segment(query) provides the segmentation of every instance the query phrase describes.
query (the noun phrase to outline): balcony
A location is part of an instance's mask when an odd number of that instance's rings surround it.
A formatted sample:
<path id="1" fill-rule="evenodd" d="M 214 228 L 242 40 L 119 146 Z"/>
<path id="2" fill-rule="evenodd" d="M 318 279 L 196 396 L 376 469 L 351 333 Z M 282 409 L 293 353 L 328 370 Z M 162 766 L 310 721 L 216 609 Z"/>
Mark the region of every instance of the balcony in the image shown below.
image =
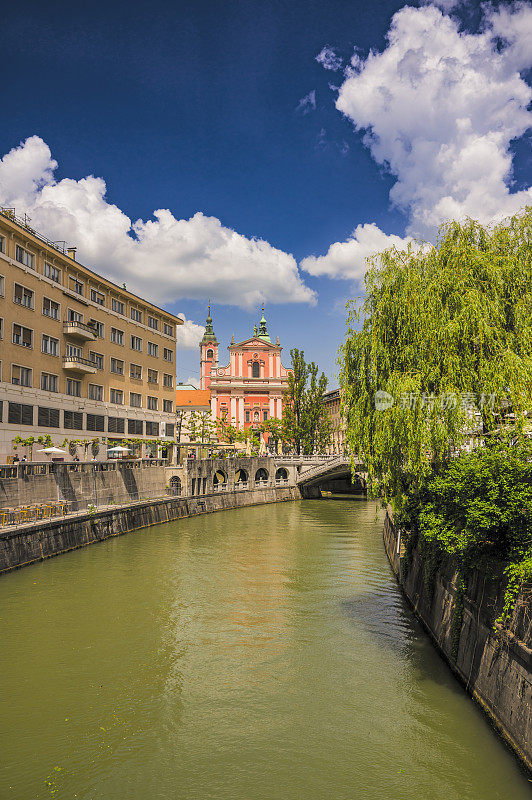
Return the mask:
<path id="1" fill-rule="evenodd" d="M 79 321 L 70 320 L 63 322 L 63 334 L 84 341 L 95 341 L 97 338 L 97 331 L 92 327 Z"/>
<path id="2" fill-rule="evenodd" d="M 63 357 L 63 369 L 73 373 L 90 374 L 97 374 L 97 368 L 94 362 L 79 356 L 70 355 Z"/>

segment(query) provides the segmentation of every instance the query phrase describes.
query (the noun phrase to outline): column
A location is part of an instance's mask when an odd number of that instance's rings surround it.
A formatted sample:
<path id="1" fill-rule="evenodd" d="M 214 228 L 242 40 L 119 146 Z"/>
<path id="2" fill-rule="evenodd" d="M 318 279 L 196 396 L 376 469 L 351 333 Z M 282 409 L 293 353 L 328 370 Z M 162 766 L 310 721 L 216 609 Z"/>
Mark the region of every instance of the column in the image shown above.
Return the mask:
<path id="1" fill-rule="evenodd" d="M 236 424 L 237 413 L 236 410 L 236 397 L 231 395 L 230 402 L 230 423 L 231 425 Z"/>

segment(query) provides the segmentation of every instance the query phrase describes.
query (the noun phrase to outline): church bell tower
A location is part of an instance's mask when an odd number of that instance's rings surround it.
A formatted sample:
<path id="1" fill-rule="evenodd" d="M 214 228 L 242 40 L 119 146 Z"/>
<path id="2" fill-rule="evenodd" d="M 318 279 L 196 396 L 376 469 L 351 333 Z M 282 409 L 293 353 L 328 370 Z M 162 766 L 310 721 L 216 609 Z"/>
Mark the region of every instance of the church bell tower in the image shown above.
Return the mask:
<path id="1" fill-rule="evenodd" d="M 200 373 L 201 377 L 200 386 L 201 389 L 208 389 L 211 381 L 211 369 L 218 367 L 218 342 L 213 329 L 210 304 L 209 303 L 205 332 L 200 343 Z"/>

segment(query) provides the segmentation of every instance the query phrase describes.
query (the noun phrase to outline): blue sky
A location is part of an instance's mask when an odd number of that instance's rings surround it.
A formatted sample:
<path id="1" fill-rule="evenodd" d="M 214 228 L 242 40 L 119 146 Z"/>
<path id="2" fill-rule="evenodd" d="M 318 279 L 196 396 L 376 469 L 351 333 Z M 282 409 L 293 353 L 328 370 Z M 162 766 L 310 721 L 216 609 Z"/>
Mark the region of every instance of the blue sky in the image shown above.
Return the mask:
<path id="1" fill-rule="evenodd" d="M 530 70 L 532 66 L 532 9 L 529 3 L 499 3 L 481 11 L 479 3 L 448 0 L 409 6 L 387 1 L 202 2 L 94 3 L 86 5 L 52 2 L 3 5 L 0 42 L 4 67 L 3 112 L 0 141 L 0 202 L 28 212 L 39 231 L 77 245 L 80 260 L 189 319 L 178 363 L 178 380 L 198 377 L 197 326 L 204 322 L 206 302 L 211 298 L 216 333 L 224 348 L 234 333 L 237 340 L 248 336 L 265 300 L 270 331 L 286 349 L 300 347 L 334 379 L 336 351 L 345 331 L 345 299 L 360 293 L 365 257 L 388 245 L 405 246 L 412 237 L 433 241 L 439 224 L 447 218 L 472 215 L 488 223 L 531 203 L 532 165 L 530 150 Z"/>

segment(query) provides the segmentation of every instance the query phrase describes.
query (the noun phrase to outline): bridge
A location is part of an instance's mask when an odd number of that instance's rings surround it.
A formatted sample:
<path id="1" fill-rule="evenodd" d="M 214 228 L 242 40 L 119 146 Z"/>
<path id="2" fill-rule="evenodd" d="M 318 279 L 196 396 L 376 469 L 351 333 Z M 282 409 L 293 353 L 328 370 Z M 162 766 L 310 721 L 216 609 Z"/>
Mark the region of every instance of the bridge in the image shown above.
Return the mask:
<path id="1" fill-rule="evenodd" d="M 358 493 L 366 489 L 364 466 L 361 462 L 355 462 L 356 475 L 353 481 L 350 459 L 341 455 L 312 464 L 307 467 L 303 465 L 296 482 L 303 495 L 307 497 L 315 497 L 320 495 L 321 490 L 342 493 Z"/>

